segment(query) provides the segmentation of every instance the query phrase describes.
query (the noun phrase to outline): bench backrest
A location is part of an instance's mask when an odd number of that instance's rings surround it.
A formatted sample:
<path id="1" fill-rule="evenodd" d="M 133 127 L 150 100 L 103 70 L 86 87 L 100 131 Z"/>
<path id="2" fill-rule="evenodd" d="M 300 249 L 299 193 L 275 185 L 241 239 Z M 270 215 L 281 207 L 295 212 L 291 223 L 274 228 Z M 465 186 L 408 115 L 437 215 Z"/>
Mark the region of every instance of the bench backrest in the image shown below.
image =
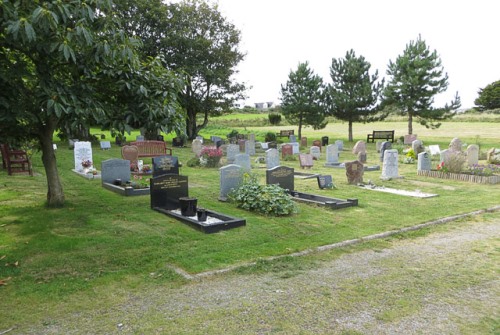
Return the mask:
<path id="1" fill-rule="evenodd" d="M 280 136 L 285 136 L 294 135 L 294 130 L 281 130 L 280 132 Z"/>
<path id="2" fill-rule="evenodd" d="M 393 136 L 394 132 L 395 131 L 373 131 L 373 136 L 385 136 L 383 137 L 389 136 Z"/>
<path id="3" fill-rule="evenodd" d="M 129 143 L 133 146 L 136 146 L 138 149 L 138 156 L 141 157 L 152 157 L 165 155 L 167 154 L 167 150 L 166 143 L 162 141 L 135 141 L 137 142 L 133 142 Z"/>

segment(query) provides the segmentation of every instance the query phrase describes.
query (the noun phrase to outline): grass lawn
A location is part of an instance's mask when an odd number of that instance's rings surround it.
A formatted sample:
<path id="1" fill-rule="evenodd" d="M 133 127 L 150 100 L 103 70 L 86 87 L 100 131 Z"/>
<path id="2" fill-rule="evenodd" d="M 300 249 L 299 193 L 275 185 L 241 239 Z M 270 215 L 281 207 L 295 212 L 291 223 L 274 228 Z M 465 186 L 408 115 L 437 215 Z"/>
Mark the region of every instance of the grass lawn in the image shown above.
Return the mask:
<path id="1" fill-rule="evenodd" d="M 416 175 L 416 164 L 399 164 L 400 172 L 404 179 L 385 181 L 379 179 L 381 171 L 366 172 L 364 179 L 388 187 L 439 194 L 436 198 L 421 199 L 365 190 L 347 184 L 344 170 L 324 168 L 325 152 L 310 172 L 332 175 L 337 189 L 319 191 L 315 179 L 295 180 L 295 190 L 338 198 L 358 198 L 360 206 L 335 211 L 299 203 L 299 214 L 281 218 L 267 217 L 237 209 L 234 205 L 217 201 L 219 190 L 219 175 L 217 169 L 181 167 L 181 174 L 189 176 L 190 196 L 198 197 L 199 206 L 248 220 L 246 226 L 214 234 L 206 235 L 150 209 L 149 196 L 123 197 L 102 188 L 99 180 L 86 180 L 72 173 L 74 151 L 68 150 L 66 143 L 58 143 L 57 160 L 66 198 L 66 207 L 59 209 L 45 209 L 44 204 L 47 186 L 40 155 L 36 153 L 33 159 L 36 176 L 7 176 L 5 169 L 0 171 L 0 277 L 7 285 L 0 286 L 0 331 L 12 324 L 21 324 L 27 320 L 44 320 L 43 312 L 47 307 L 63 313 L 62 308 L 90 308 L 94 299 L 120 301 L 112 292 L 116 289 L 138 290 L 141 286 L 179 286 L 186 282 L 167 265 L 179 267 L 191 274 L 247 263 L 271 256 L 284 255 L 323 245 L 414 225 L 439 218 L 500 205 L 500 185 L 481 185 L 456 181 L 420 177 Z M 483 152 L 493 146 L 500 147 L 498 123 L 455 123 L 446 123 L 436 132 L 415 127 L 415 131 L 426 145 L 438 143 L 443 149 L 453 137 L 459 136 L 464 143 L 479 143 Z M 355 139 L 364 139 L 371 130 L 395 129 L 398 137 L 405 133 L 405 122 L 387 122 L 379 124 L 354 125 Z M 303 135 L 313 139 L 326 135 L 332 140 L 346 138 L 347 124 L 337 123 L 317 132 L 307 128 Z M 94 165 L 98 167 L 104 159 L 121 157 L 120 148 L 113 145 L 111 150 L 103 151 L 93 146 Z M 190 148 L 175 148 L 174 153 L 184 164 L 192 155 Z M 368 144 L 368 165 L 380 164 L 374 144 Z M 350 153 L 353 143 L 346 142 L 340 161 L 354 160 L 354 155 Z M 265 183 L 265 169 L 254 164 L 253 172 Z M 281 162 L 300 171 L 298 161 Z M 277 132 L 278 127 L 254 128 L 262 133 L 268 130 Z"/>

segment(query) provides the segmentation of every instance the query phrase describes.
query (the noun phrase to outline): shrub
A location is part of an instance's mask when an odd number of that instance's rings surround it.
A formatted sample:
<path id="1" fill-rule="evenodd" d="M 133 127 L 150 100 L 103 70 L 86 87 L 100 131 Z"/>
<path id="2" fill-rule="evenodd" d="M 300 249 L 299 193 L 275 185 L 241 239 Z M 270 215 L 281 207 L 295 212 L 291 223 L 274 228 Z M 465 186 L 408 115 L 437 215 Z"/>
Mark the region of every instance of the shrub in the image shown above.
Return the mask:
<path id="1" fill-rule="evenodd" d="M 271 124 L 272 125 L 279 125 L 281 122 L 282 118 L 281 114 L 277 113 L 269 113 L 268 115 L 269 121 Z"/>
<path id="2" fill-rule="evenodd" d="M 232 138 L 236 138 L 237 137 L 239 133 L 238 131 L 233 129 L 228 135 L 227 133 L 227 137 L 228 139 Z"/>
<path id="3" fill-rule="evenodd" d="M 296 155 L 287 155 L 282 159 L 285 161 L 297 161 L 298 159 Z"/>
<path id="4" fill-rule="evenodd" d="M 210 167 L 216 167 L 218 166 L 223 153 L 221 149 L 216 147 L 203 147 L 200 153 L 200 164 L 201 166 Z"/>
<path id="5" fill-rule="evenodd" d="M 466 156 L 461 153 L 457 152 L 458 153 L 451 153 L 446 160 L 446 165 L 449 172 L 454 173 L 460 173 L 462 170 L 465 163 L 466 158 L 464 157 Z"/>
<path id="6" fill-rule="evenodd" d="M 189 167 L 195 167 L 200 166 L 200 159 L 198 157 L 194 157 L 190 159 L 189 159 L 186 164 Z"/>
<path id="7" fill-rule="evenodd" d="M 267 132 L 265 135 L 265 142 L 272 142 L 276 141 L 276 134 L 272 132 Z"/>
<path id="8" fill-rule="evenodd" d="M 283 216 L 292 214 L 297 212 L 297 208 L 290 195 L 283 189 L 277 185 L 259 185 L 255 176 L 245 175 L 243 184 L 238 188 L 232 190 L 229 194 L 230 201 L 236 203 L 237 207 L 250 211 L 254 211 L 263 214 L 275 216 Z"/>

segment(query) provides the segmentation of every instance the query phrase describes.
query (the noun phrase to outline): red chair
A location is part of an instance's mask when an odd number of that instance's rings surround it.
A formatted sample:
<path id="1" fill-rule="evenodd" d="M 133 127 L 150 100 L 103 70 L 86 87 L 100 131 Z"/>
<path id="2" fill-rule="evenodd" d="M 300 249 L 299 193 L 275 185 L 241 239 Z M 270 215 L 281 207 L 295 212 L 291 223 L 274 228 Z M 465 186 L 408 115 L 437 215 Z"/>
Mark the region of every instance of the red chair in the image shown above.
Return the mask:
<path id="1" fill-rule="evenodd" d="M 2 164 L 4 169 L 6 168 L 8 172 L 8 175 L 12 175 L 14 173 L 23 173 L 28 172 L 30 176 L 34 176 L 33 175 L 32 167 L 28 156 L 26 152 L 22 150 L 11 150 L 7 144 L 0 144 L 0 147 L 2 155 Z"/>

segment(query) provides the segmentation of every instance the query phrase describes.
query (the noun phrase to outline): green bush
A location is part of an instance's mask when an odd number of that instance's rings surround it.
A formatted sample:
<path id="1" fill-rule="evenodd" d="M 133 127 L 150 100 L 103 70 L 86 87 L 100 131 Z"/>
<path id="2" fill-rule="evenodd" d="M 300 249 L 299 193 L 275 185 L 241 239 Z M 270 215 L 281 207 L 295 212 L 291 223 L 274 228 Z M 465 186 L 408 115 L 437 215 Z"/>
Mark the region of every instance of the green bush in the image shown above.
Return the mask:
<path id="1" fill-rule="evenodd" d="M 292 214 L 297 212 L 297 208 L 290 195 L 283 189 L 276 184 L 268 185 L 259 185 L 256 177 L 254 176 L 246 175 L 243 184 L 237 189 L 233 189 L 229 194 L 229 199 L 236 204 L 238 208 L 274 216 L 283 216 Z"/>
<path id="2" fill-rule="evenodd" d="M 297 161 L 298 159 L 296 155 L 287 155 L 282 159 L 285 161 Z"/>
<path id="3" fill-rule="evenodd" d="M 279 125 L 281 122 L 282 118 L 281 114 L 277 113 L 272 113 L 268 114 L 269 121 L 271 124 L 272 125 Z"/>
<path id="4" fill-rule="evenodd" d="M 190 159 L 189 159 L 186 164 L 189 167 L 195 167 L 200 166 L 200 161 L 199 157 L 194 157 Z"/>
<path id="5" fill-rule="evenodd" d="M 265 135 L 265 142 L 272 142 L 276 141 L 276 134 L 272 132 L 267 132 Z"/>

